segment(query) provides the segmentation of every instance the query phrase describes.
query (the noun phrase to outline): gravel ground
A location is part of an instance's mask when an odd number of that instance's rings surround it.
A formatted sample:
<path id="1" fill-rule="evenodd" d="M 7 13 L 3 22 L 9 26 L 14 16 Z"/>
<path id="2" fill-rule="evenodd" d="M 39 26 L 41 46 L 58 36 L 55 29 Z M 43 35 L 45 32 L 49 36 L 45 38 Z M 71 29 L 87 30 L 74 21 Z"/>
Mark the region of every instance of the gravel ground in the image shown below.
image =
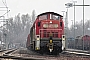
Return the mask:
<path id="1" fill-rule="evenodd" d="M 41 55 L 38 53 L 25 49 L 21 49 L 17 51 L 16 51 L 13 53 L 11 54 L 17 56 L 27 57 L 28 59 L 28 57 L 31 58 L 29 57 L 34 58 L 40 59 L 51 60 L 90 60 L 90 57 L 81 56 L 73 55 L 69 55 L 61 54 L 58 56 L 46 55 Z"/>

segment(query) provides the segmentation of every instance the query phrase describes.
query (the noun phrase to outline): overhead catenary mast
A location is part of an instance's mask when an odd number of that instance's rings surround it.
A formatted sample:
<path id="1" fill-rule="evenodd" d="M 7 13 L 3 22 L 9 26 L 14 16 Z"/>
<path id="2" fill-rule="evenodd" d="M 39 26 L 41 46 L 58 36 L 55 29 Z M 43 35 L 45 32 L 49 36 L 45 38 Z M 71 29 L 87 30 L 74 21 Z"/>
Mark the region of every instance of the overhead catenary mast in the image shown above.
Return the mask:
<path id="1" fill-rule="evenodd" d="M 7 36 L 6 31 L 6 27 L 4 30 L 4 26 L 5 28 L 8 22 L 7 20 L 8 20 L 8 16 L 8 12 L 10 12 L 10 9 L 9 11 L 7 5 L 6 0 L 3 1 L 3 0 L 2 1 L 3 5 L 4 4 L 3 8 L 1 5 L 0 7 L 0 11 L 5 13 L 1 14 L 0 15 L 0 22 L 2 23 L 2 27 L 1 25 L 0 28 L 2 28 L 3 33 L 2 31 L 3 34 L 2 37 L 3 35 L 1 42 L 1 44 L 3 40 L 5 43 L 5 48 L 7 49 L 8 44 L 7 43 L 6 38 Z M 2 16 L 3 18 L 4 19 L 1 18 Z M 6 16 L 5 17 L 5 15 L 6 15 Z M 6 19 L 6 18 L 7 18 L 7 19 Z"/>

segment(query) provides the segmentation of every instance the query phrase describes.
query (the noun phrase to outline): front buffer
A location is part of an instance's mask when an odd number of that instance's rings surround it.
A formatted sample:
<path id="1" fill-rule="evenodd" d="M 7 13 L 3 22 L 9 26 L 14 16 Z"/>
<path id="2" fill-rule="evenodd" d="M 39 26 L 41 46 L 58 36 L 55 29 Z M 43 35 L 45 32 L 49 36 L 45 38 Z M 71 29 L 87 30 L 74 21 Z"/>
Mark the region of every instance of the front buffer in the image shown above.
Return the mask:
<path id="1" fill-rule="evenodd" d="M 65 48 L 65 35 L 62 35 L 62 38 L 53 38 L 52 36 L 49 38 L 42 38 L 41 40 L 39 36 L 38 36 L 36 41 L 35 42 L 35 51 L 39 51 L 41 54 L 46 53 L 51 54 L 55 54 L 56 55 L 62 52 Z"/>

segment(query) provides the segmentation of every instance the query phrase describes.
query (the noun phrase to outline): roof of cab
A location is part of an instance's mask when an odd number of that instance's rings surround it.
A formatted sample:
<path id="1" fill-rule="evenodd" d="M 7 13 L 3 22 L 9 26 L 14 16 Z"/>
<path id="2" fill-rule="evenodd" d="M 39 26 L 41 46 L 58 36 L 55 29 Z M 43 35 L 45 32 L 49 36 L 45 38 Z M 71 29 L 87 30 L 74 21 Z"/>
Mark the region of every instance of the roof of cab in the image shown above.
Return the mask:
<path id="1" fill-rule="evenodd" d="M 42 13 L 37 16 L 38 17 L 42 15 L 48 14 L 52 14 L 57 15 L 61 17 L 63 17 L 63 16 L 57 13 L 53 12 L 44 12 L 46 13 Z"/>

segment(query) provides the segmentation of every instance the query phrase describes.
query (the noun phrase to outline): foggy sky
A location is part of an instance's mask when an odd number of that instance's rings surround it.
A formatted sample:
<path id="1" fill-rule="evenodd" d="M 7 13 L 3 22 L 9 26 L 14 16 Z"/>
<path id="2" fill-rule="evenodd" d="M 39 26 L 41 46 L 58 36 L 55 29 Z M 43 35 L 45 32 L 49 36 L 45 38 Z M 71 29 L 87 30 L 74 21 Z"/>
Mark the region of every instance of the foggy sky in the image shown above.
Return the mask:
<path id="1" fill-rule="evenodd" d="M 31 15 L 33 9 L 34 11 L 35 9 L 36 15 L 37 15 L 44 12 L 51 11 L 58 13 L 62 15 L 64 14 L 60 11 L 67 11 L 65 4 L 70 2 L 71 1 L 73 0 L 6 0 L 7 5 L 8 6 L 10 11 L 8 15 L 9 17 L 13 17 L 19 13 L 22 14 L 27 14 L 27 13 Z M 75 10 L 76 14 L 75 17 L 76 21 L 82 20 L 83 18 L 83 10 L 81 9 L 84 9 L 80 6 L 81 7 L 76 7 L 76 12 Z M 72 21 L 74 19 L 73 14 L 74 16 L 73 11 L 74 10 L 73 7 L 70 7 L 68 10 L 68 21 L 70 26 L 71 24 L 71 19 Z M 85 20 L 88 19 L 90 19 L 90 6 L 89 7 L 85 7 L 85 14 L 84 17 L 85 15 Z M 83 4 L 83 0 L 77 0 L 77 4 L 76 2 L 77 5 L 82 4 Z M 0 7 L 5 6 L 2 1 L 6 2 L 5 1 L 5 0 L 0 0 Z M 88 5 L 89 4 L 90 5 L 90 0 L 85 0 L 85 2 L 84 3 Z M 3 15 L 5 12 L 6 11 L 0 11 L 0 15 Z M 3 10 L 1 7 L 0 10 Z"/>

